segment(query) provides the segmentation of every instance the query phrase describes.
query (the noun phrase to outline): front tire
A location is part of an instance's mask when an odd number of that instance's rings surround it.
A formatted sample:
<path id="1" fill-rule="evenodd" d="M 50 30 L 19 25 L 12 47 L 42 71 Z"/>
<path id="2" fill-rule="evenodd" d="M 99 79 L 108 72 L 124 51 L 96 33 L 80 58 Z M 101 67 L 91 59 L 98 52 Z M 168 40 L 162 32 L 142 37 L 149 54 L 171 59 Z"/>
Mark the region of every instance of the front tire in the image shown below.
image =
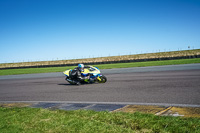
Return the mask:
<path id="1" fill-rule="evenodd" d="M 107 78 L 103 75 L 101 77 L 100 75 L 97 79 L 97 82 L 102 83 L 103 83 L 107 82 Z M 98 80 L 98 78 L 99 78 L 99 79 Z"/>

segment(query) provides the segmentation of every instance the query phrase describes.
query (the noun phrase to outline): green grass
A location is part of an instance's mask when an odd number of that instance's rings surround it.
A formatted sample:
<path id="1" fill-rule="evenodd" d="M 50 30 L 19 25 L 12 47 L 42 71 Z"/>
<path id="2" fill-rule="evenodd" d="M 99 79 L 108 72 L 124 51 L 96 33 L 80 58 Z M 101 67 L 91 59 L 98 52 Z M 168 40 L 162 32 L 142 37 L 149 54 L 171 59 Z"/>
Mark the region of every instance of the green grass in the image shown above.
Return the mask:
<path id="1" fill-rule="evenodd" d="M 112 64 L 94 65 L 100 69 L 105 69 L 120 68 L 137 67 L 157 66 L 166 65 L 172 65 L 183 64 L 200 63 L 200 58 L 196 58 L 194 59 L 184 59 L 174 60 L 156 61 L 139 62 L 125 63 L 118 63 Z M 18 69 L 14 69 L 0 70 L 0 75 L 14 75 L 23 74 L 40 73 L 44 73 L 57 72 L 61 72 L 66 70 L 67 69 L 71 69 L 75 67 L 76 66 L 68 66 L 66 67 L 57 67 L 39 68 L 34 68 Z"/>
<path id="2" fill-rule="evenodd" d="M 200 133 L 200 118 L 185 118 L 165 116 L 156 116 L 152 114 L 143 114 L 138 112 L 131 114 L 132 113 L 114 112 L 115 113 L 109 112 L 98 112 L 87 110 L 66 111 L 62 110 L 53 110 L 55 111 L 45 109 L 35 108 L 4 108 L 0 107 L 0 132 L 4 133 L 27 132 L 33 132 L 31 133 L 40 132 L 47 132 L 58 133 L 56 132 L 65 133 L 71 132 L 78 133 L 91 133 L 102 132 L 117 133 L 124 132 L 122 133 L 129 132 L 167 132 L 193 132 Z"/>
<path id="3" fill-rule="evenodd" d="M 186 64 L 200 63 L 200 58 L 195 58 L 197 59 L 185 59 L 173 60 L 157 61 L 152 61 L 140 62 L 124 63 L 107 64 L 105 65 L 94 65 L 100 68 L 101 69 L 105 69 L 120 68 L 138 67 L 142 67 L 155 66 L 170 65 Z"/>
<path id="4" fill-rule="evenodd" d="M 144 54 L 128 55 L 115 56 L 103 57 L 90 58 L 80 59 L 62 60 L 48 61 L 40 61 L 28 62 L 10 63 L 0 63 L 0 68 L 8 68 L 17 67 L 32 66 L 36 66 L 53 65 L 70 64 L 87 63 L 103 62 L 118 61 L 130 60 L 147 59 L 153 59 L 158 58 L 156 59 L 164 58 L 181 57 L 190 57 L 199 56 L 200 54 L 200 49 L 195 49 L 193 50 L 173 51 L 169 52 L 149 53 Z"/>

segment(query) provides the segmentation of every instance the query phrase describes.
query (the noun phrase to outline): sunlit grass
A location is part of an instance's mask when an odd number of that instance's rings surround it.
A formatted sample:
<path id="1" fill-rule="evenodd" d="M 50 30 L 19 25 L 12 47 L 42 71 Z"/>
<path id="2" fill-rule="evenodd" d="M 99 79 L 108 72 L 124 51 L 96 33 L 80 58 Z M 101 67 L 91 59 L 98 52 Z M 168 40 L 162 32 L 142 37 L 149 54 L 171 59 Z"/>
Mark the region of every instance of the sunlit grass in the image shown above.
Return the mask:
<path id="1" fill-rule="evenodd" d="M 158 61 L 153 61 L 141 62 L 123 63 L 106 64 L 98 65 L 94 65 L 100 69 L 104 69 L 121 68 L 138 67 L 156 66 L 167 65 L 187 64 L 196 63 L 200 63 L 200 58 L 195 58 L 197 59 L 184 59 L 176 60 Z M 76 67 L 77 66 L 67 66 L 65 67 L 55 67 L 39 68 L 35 68 L 17 69 L 12 69 L 0 70 L 0 75 L 15 75 L 24 74 L 39 73 L 43 73 L 58 72 L 62 72 L 66 70 L 67 69 L 72 69 Z"/>
<path id="2" fill-rule="evenodd" d="M 48 61 L 44 61 L 28 62 L 10 63 L 6 63 L 0 64 L 0 68 L 14 67 L 35 66 L 53 65 L 58 65 L 58 66 L 62 64 L 70 64 L 87 63 L 104 62 L 120 61 L 129 60 L 138 60 L 143 59 L 141 60 L 148 59 L 160 59 L 164 58 L 168 59 L 176 57 L 188 57 L 199 56 L 200 54 L 200 49 L 196 49 L 194 50 L 174 51 L 168 52 L 150 53 L 143 54 L 129 55 L 114 56 L 104 57 L 89 58 L 81 59 L 62 60 Z"/>
<path id="3" fill-rule="evenodd" d="M 111 132 L 115 133 L 126 132 L 182 132 L 200 132 L 200 118 L 185 118 L 164 116 L 156 116 L 152 114 L 144 114 L 136 112 L 136 113 L 110 112 L 100 112 L 81 110 L 72 111 L 56 110 L 53 111 L 45 109 L 35 108 L 4 108 L 0 107 L 0 132 L 4 133 L 23 132 L 64 132 L 62 133 L 71 132 L 79 132 L 84 133 L 107 132 Z"/>
<path id="4" fill-rule="evenodd" d="M 188 64 L 196 63 L 200 63 L 200 58 L 195 58 L 197 59 L 185 59 L 173 60 L 157 61 L 152 61 L 140 62 L 124 63 L 107 64 L 105 65 L 95 65 L 101 69 L 105 69 L 120 68 L 138 67 L 142 67 L 155 66 L 170 65 Z"/>
<path id="5" fill-rule="evenodd" d="M 105 69 L 120 68 L 137 67 L 157 66 L 166 65 L 172 65 L 183 64 L 200 63 L 200 58 L 195 58 L 197 59 L 185 59 L 175 60 L 157 61 L 153 61 L 141 62 L 123 63 L 107 64 L 97 65 L 93 65 L 101 69 Z M 59 72 L 62 72 L 68 69 L 72 69 L 76 67 L 77 66 L 67 66 L 65 67 L 55 67 L 39 68 L 35 68 L 17 69 L 12 69 L 0 70 L 0 75 L 15 75 L 24 74 L 41 73 Z"/>

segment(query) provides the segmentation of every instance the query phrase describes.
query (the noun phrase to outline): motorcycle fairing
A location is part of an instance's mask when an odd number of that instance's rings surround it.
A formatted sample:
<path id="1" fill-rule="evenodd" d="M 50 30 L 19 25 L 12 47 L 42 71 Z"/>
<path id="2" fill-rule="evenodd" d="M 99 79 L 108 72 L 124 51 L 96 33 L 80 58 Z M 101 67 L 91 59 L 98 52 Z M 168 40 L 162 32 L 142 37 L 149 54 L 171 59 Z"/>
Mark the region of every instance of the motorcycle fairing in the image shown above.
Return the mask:
<path id="1" fill-rule="evenodd" d="M 89 68 L 85 68 L 83 72 L 80 73 L 84 76 L 88 76 L 88 74 L 94 74 L 92 75 L 96 77 L 96 75 L 97 77 L 99 73 L 100 75 L 100 70 L 96 67 L 92 67 L 91 65 L 91 68 L 87 69 Z M 65 75 L 65 76 L 69 77 L 69 72 L 73 70 L 72 69 L 68 69 L 70 70 L 67 70 L 63 72 Z"/>

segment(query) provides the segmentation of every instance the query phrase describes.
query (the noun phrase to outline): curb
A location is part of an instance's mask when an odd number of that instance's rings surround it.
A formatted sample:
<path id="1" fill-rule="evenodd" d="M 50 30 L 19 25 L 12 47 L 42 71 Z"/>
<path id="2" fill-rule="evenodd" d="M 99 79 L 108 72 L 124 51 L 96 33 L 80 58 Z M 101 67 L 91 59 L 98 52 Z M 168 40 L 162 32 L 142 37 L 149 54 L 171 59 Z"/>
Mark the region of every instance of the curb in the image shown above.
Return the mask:
<path id="1" fill-rule="evenodd" d="M 59 109 L 64 110 L 82 110 L 80 109 L 88 110 L 101 111 L 118 112 L 122 112 L 133 113 L 138 112 L 154 114 L 160 116 L 173 116 L 178 117 L 176 116 L 185 117 L 191 117 L 200 118 L 200 107 L 179 107 L 171 106 L 165 107 L 167 106 L 153 105 L 136 105 L 118 104 L 114 104 L 94 103 L 71 103 L 47 102 L 33 102 L 35 103 L 18 102 L 8 103 L 4 102 L 0 102 L 0 107 L 22 107 L 41 108 L 53 110 Z"/>

